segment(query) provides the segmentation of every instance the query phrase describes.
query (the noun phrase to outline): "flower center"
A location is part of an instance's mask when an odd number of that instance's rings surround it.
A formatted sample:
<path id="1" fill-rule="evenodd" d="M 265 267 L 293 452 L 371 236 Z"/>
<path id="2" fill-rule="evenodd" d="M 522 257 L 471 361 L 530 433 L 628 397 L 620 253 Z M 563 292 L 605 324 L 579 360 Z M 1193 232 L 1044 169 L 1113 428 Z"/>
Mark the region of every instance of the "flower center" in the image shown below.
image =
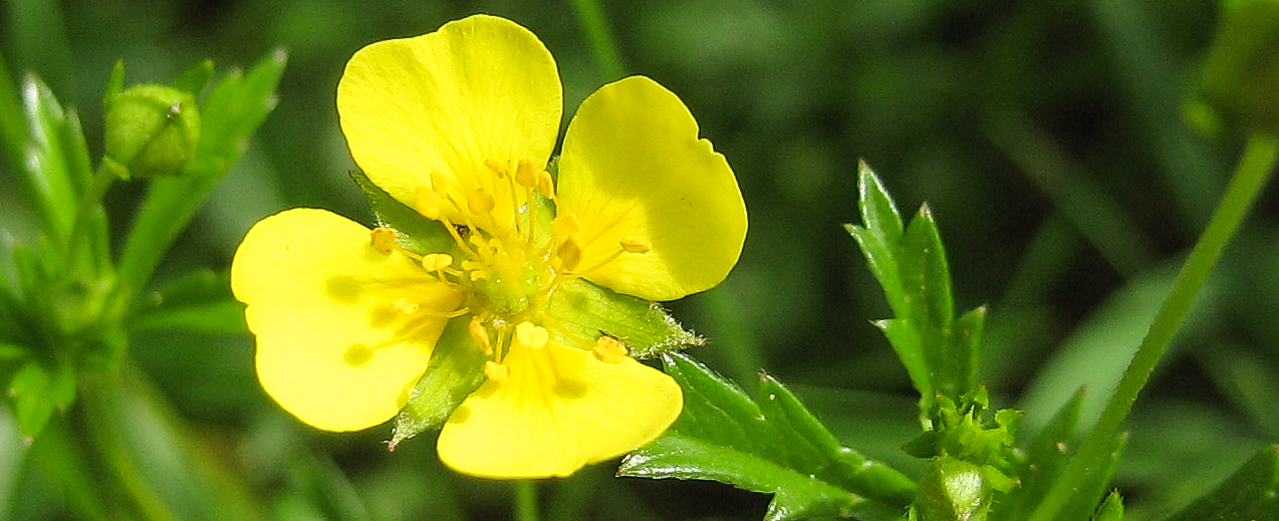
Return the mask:
<path id="1" fill-rule="evenodd" d="M 581 278 L 626 254 L 644 254 L 652 248 L 646 240 L 632 239 L 621 240 L 612 253 L 584 264 L 584 248 L 579 238 L 582 225 L 574 214 L 553 216 L 556 197 L 551 174 L 527 159 L 508 164 L 488 159 L 477 175 L 466 177 L 467 183 L 451 182 L 443 173 L 432 172 L 429 184 L 417 188 L 414 208 L 422 215 L 443 224 L 464 257 L 460 262 L 447 253 L 434 253 L 419 257 L 406 251 L 439 280 L 467 295 L 459 314 L 471 313 L 470 335 L 490 359 L 484 370 L 489 379 L 503 379 L 510 371 L 501 363 L 510 349 L 539 349 L 547 343 L 547 327 L 558 331 L 605 362 L 616 363 L 627 357 L 626 347 L 615 338 L 605 335 L 597 339 L 581 339 L 566 330 L 546 313 L 548 300 L 558 285 Z M 394 232 L 383 227 L 373 231 L 371 246 L 387 255 L 395 246 Z"/>

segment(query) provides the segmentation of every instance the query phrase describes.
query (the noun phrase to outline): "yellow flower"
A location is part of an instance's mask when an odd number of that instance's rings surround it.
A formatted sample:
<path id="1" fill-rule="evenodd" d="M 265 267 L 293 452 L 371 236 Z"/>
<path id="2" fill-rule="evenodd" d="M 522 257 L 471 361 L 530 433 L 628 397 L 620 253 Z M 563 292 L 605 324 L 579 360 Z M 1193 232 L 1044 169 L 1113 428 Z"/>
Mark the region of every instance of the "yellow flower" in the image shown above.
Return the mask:
<path id="1" fill-rule="evenodd" d="M 341 126 L 355 160 L 377 187 L 448 231 L 453 243 L 439 251 L 408 251 L 389 228 L 370 229 L 326 210 L 292 209 L 262 220 L 250 230 L 232 262 L 232 288 L 257 339 L 256 367 L 262 386 L 282 407 L 309 425 L 332 431 L 360 430 L 388 421 L 406 405 L 449 321 L 465 325 L 472 348 L 484 352 L 483 383 L 450 414 L 436 445 L 442 462 L 463 473 L 495 478 L 528 478 L 569 475 L 584 465 L 616 457 L 654 439 L 672 423 L 682 408 L 682 392 L 670 377 L 630 358 L 624 330 L 585 339 L 565 325 L 575 319 L 556 310 L 557 290 L 589 281 L 622 294 L 663 302 L 707 289 L 723 280 L 738 259 L 746 231 L 746 212 L 736 181 L 725 159 L 699 137 L 696 122 L 677 96 L 646 77 L 631 77 L 603 86 L 584 101 L 567 129 L 555 178 L 546 170 L 560 125 L 563 97 L 555 63 L 544 45 L 528 30 L 503 18 L 479 15 L 446 24 L 434 34 L 373 43 L 353 55 L 339 84 L 337 100 Z"/>

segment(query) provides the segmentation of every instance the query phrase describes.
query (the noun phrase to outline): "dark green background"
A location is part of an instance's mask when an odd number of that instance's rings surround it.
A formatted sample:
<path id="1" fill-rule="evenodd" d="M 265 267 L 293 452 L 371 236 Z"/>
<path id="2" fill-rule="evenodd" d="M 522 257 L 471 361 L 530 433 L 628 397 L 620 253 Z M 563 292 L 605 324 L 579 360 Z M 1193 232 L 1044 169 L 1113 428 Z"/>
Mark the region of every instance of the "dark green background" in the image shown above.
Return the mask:
<path id="1" fill-rule="evenodd" d="M 871 164 L 906 213 L 927 200 L 948 247 L 958 307 L 990 306 L 982 373 L 999 407 L 1021 407 L 1032 431 L 1078 386 L 1087 383 L 1094 403 L 1102 399 L 1146 329 L 1179 261 L 1207 220 L 1240 148 L 1237 136 L 1203 136 L 1185 126 L 1180 115 L 1217 18 L 1217 4 L 1205 0 L 971 1 L 914 0 L 662 1 L 602 3 L 629 73 L 648 75 L 679 94 L 738 175 L 751 224 L 741 262 L 723 286 L 671 304 L 677 316 L 712 342 L 694 355 L 750 388 L 761 367 L 792 386 L 844 442 L 916 475 L 923 467 L 895 449 L 917 432 L 916 409 L 906 374 L 869 320 L 887 316 L 887 306 L 842 223 L 855 222 L 857 160 Z M 101 92 L 113 64 L 123 59 L 130 83 L 165 82 L 206 57 L 223 70 L 251 63 L 277 46 L 290 53 L 277 108 L 160 270 L 160 281 L 201 267 L 224 271 L 248 226 L 266 215 L 294 206 L 325 207 L 367 223 L 372 215 L 346 172 L 354 167 L 337 124 L 333 93 L 347 57 L 371 41 L 430 32 L 446 21 L 482 11 L 511 18 L 538 34 L 557 58 L 565 85 L 566 119 L 585 95 L 606 81 L 570 2 L 126 1 L 63 2 L 0 1 L 0 47 L 15 75 L 34 70 L 81 116 L 93 150 L 101 151 Z M 459 477 L 439 468 L 431 436 L 412 440 L 392 455 L 385 452 L 386 426 L 350 436 L 319 433 L 292 420 L 263 395 L 252 372 L 252 340 L 241 331 L 214 334 L 138 331 L 131 353 L 214 458 L 253 492 L 250 503 L 269 519 L 488 519 L 509 516 L 509 485 Z M 1116 478 L 1132 513 L 1142 518 L 1182 505 L 1279 433 L 1279 213 L 1270 194 L 1235 241 L 1129 422 L 1131 438 Z M 756 519 L 768 500 L 714 484 L 613 480 L 607 463 L 539 488 L 548 519 Z M 14 519 L 74 519 L 60 489 L 34 459 L 17 476 L 8 511 Z M 7 172 L 0 186 L 0 227 L 19 236 L 32 229 Z M 116 186 L 110 194 L 117 229 L 126 228 L 142 184 Z M 5 446 L 0 444 L 0 467 L 16 465 Z"/>

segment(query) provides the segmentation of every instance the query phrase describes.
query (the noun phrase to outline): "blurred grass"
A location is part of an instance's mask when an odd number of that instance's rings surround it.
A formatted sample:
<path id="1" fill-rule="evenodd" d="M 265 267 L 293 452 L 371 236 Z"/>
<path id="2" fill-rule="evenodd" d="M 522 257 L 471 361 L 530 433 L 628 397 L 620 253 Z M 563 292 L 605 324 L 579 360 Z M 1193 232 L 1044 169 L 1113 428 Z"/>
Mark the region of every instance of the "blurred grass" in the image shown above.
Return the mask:
<path id="1" fill-rule="evenodd" d="M 1156 306 L 1166 293 L 1169 266 L 1179 262 L 1214 206 L 1239 146 L 1237 140 L 1198 137 L 1179 122 L 1179 103 L 1196 73 L 1216 16 L 1215 2 L 1139 0 L 948 2 L 940 0 L 800 0 L 784 3 L 744 0 L 601 2 L 629 72 L 649 75 L 678 93 L 739 176 L 752 224 L 741 263 L 724 286 L 674 304 L 677 316 L 712 340 L 695 355 L 749 387 L 761 368 L 792 384 L 845 443 L 918 472 L 895 448 L 914 432 L 913 399 L 905 372 L 869 320 L 888 315 L 882 296 L 840 224 L 855 220 L 856 163 L 866 158 L 906 211 L 928 200 L 949 251 L 959 308 L 990 303 L 983 372 L 1000 405 L 1025 408 L 1028 426 L 1040 425 L 1078 384 L 1099 400 L 1144 330 L 1143 303 Z M 123 58 L 133 81 L 164 82 L 206 57 L 224 66 L 245 65 L 278 45 L 291 51 L 277 110 L 161 268 L 162 281 L 199 268 L 224 271 L 239 240 L 255 220 L 290 206 L 321 206 L 367 222 L 371 214 L 345 172 L 354 167 L 337 126 L 333 97 L 345 61 L 358 47 L 379 39 L 419 34 L 476 11 L 510 17 L 540 35 L 557 58 L 566 86 L 566 116 L 589 91 L 616 75 L 600 68 L 570 3 L 381 1 L 375 7 L 337 0 L 56 2 L 0 1 L 0 48 L 15 79 L 28 69 L 44 77 L 66 105 L 77 106 L 94 150 L 101 150 L 101 91 L 113 64 Z M 248 486 L 271 519 L 490 519 L 510 516 L 509 486 L 455 476 L 439 467 L 430 437 L 409 442 L 393 455 L 385 453 L 386 428 L 353 435 L 318 434 L 286 417 L 255 387 L 249 339 L 241 331 L 194 335 L 149 331 L 135 336 L 132 354 L 182 420 Z M 1198 482 L 1211 484 L 1279 434 L 1274 392 L 1279 386 L 1279 210 L 1272 189 L 1233 246 L 1129 422 L 1133 440 L 1117 475 L 1131 514 L 1141 519 L 1186 501 Z M 715 485 L 617 480 L 598 467 L 571 479 L 539 485 L 548 519 L 755 519 L 766 501 Z M 6 510 L 12 519 L 65 519 L 70 499 L 34 457 L 10 474 L 17 438 L 6 430 L 0 453 L 0 483 L 17 483 Z M 22 202 L 7 171 L 0 187 L 0 224 L 21 223 Z M 126 228 L 140 188 L 120 185 L 112 192 L 118 231 Z"/>

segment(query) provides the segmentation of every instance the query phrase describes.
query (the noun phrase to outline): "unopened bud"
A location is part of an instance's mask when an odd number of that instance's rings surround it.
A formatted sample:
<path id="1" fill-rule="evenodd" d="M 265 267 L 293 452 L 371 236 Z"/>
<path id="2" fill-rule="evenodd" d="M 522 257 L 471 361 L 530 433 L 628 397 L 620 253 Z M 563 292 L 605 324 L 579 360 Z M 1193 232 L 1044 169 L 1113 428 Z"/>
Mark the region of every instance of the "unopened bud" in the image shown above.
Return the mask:
<path id="1" fill-rule="evenodd" d="M 107 157 L 125 168 L 128 175 L 142 178 L 174 175 L 181 172 L 194 155 L 200 132 L 201 118 L 193 96 L 181 90 L 161 85 L 139 85 L 106 99 L 106 128 L 105 143 Z"/>

